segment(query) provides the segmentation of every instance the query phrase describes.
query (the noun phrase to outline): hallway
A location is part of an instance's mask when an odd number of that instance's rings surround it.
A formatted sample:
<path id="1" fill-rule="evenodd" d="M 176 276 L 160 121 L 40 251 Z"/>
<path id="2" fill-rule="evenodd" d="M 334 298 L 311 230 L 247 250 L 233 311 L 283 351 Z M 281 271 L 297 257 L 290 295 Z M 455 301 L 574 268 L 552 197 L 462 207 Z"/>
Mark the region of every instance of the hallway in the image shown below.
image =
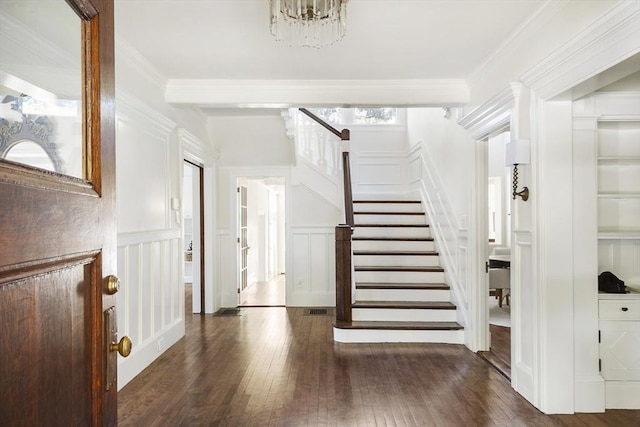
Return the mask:
<path id="1" fill-rule="evenodd" d="M 241 316 L 214 317 L 187 314 L 185 336 L 119 392 L 119 426 L 200 426 L 204 425 L 245 426 L 271 425 L 404 426 L 632 426 L 640 424 L 640 411 L 609 411 L 605 414 L 588 414 L 547 416 L 542 414 L 512 390 L 507 381 L 483 360 L 462 346 L 423 344 L 374 344 L 345 345 L 332 342 L 331 316 L 308 316 L 304 308 L 243 308 Z"/>

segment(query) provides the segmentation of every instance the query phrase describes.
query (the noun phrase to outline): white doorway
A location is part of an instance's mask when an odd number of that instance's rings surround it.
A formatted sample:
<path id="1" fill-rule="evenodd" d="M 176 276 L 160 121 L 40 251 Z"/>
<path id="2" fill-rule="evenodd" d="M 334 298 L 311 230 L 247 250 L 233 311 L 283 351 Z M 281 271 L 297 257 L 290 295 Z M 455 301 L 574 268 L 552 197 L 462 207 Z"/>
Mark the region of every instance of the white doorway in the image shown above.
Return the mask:
<path id="1" fill-rule="evenodd" d="M 191 301 L 186 303 L 187 310 L 191 307 L 190 312 L 204 314 L 204 269 L 203 256 L 204 252 L 203 207 L 203 171 L 202 167 L 185 160 L 183 167 L 183 218 L 182 225 L 184 248 L 184 268 L 185 296 L 191 295 Z"/>
<path id="2" fill-rule="evenodd" d="M 486 270 L 488 277 L 488 292 L 486 292 L 486 305 L 488 325 L 483 326 L 489 330 L 489 352 L 481 352 L 481 356 L 491 363 L 507 378 L 511 378 L 511 333 L 510 278 L 510 231 L 511 227 L 510 214 L 510 168 L 505 165 L 506 153 L 506 145 L 509 141 L 511 136 L 507 129 L 487 138 L 486 143 L 486 176 L 486 200 L 485 211 L 486 217 L 485 238 Z"/>
<path id="3" fill-rule="evenodd" d="M 285 177 L 242 177 L 237 179 L 237 214 L 238 276 L 238 305 L 245 307 L 286 306 L 285 247 Z"/>

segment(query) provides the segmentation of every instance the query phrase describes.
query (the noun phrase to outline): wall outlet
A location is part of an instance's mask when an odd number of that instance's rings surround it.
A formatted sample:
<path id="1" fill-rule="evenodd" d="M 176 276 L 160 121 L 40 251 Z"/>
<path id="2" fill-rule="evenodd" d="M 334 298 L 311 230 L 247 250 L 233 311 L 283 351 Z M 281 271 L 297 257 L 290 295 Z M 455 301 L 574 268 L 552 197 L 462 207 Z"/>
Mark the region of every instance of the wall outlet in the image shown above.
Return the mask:
<path id="1" fill-rule="evenodd" d="M 164 350 L 165 346 L 165 343 L 164 336 L 157 341 L 157 347 L 158 353 L 160 353 Z"/>

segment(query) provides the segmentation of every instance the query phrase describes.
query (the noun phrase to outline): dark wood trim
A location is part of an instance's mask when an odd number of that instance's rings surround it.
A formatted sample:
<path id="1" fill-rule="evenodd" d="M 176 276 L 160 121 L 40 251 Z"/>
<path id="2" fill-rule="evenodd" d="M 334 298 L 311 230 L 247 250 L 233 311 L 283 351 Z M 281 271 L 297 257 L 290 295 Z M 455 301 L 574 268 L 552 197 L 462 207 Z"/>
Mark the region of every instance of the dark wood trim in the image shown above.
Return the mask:
<path id="1" fill-rule="evenodd" d="M 354 216 L 353 206 L 352 189 L 350 167 L 349 152 L 342 152 L 343 162 L 344 197 L 345 201 L 345 216 L 346 222 L 349 226 L 353 227 L 355 225 Z"/>
<path id="2" fill-rule="evenodd" d="M 390 228 L 394 227 L 403 228 L 411 228 L 409 227 L 424 228 L 429 227 L 429 224 L 355 224 L 352 226 L 357 227 L 369 227 Z"/>
<path id="3" fill-rule="evenodd" d="M 354 201 L 354 203 L 359 203 L 372 204 L 376 203 L 383 204 L 419 204 L 422 202 L 415 200 L 356 200 L 358 201 Z"/>
<path id="4" fill-rule="evenodd" d="M 425 212 L 383 212 L 363 211 L 357 211 L 359 212 L 354 212 L 354 214 L 359 215 L 405 215 L 412 216 L 410 215 L 421 216 L 425 216 Z"/>
<path id="5" fill-rule="evenodd" d="M 340 224 L 335 228 L 336 242 L 335 246 L 336 258 L 336 321 L 351 322 L 352 318 L 351 304 L 352 300 L 351 289 L 352 280 L 351 251 L 351 243 L 352 227 L 345 224 Z"/>
<path id="6" fill-rule="evenodd" d="M 465 328 L 456 322 L 431 322 L 409 321 L 395 321 L 391 322 L 381 321 L 359 321 L 345 322 L 335 321 L 334 326 L 339 329 L 364 329 L 387 330 L 461 330 Z"/>
<path id="7" fill-rule="evenodd" d="M 401 289 L 422 290 L 449 290 L 450 286 L 444 283 L 392 283 L 360 282 L 356 282 L 356 289 L 390 289 L 397 290 Z"/>
<path id="8" fill-rule="evenodd" d="M 408 237 L 405 238 L 401 237 L 353 237 L 352 240 L 365 241 L 404 241 L 421 242 L 425 242 L 434 241 L 433 237 L 412 238 Z"/>
<path id="9" fill-rule="evenodd" d="M 391 251 L 369 250 L 358 250 L 353 252 L 354 255 L 371 256 L 439 256 L 439 253 L 435 251 Z"/>
<path id="10" fill-rule="evenodd" d="M 424 309 L 447 310 L 455 310 L 456 306 L 450 302 L 446 301 L 358 301 L 352 304 L 353 308 L 394 309 Z"/>
<path id="11" fill-rule="evenodd" d="M 437 266 L 355 266 L 355 271 L 383 271 L 402 272 L 404 271 L 409 272 L 444 272 L 444 268 Z"/>
<path id="12" fill-rule="evenodd" d="M 200 236 L 199 235 L 200 246 L 200 314 L 205 315 L 205 225 L 204 216 L 205 212 L 204 203 L 204 171 L 201 166 L 197 166 L 199 178 L 199 210 Z"/>

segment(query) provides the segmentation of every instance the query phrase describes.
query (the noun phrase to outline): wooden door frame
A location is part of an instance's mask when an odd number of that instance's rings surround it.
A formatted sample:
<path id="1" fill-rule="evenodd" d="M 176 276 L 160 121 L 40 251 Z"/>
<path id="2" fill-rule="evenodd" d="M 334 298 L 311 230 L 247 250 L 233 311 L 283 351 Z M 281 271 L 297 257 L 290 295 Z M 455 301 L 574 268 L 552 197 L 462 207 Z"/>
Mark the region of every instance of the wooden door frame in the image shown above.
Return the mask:
<path id="1" fill-rule="evenodd" d="M 193 236 L 193 242 L 197 237 L 198 247 L 198 265 L 194 265 L 194 268 L 198 268 L 199 272 L 199 280 L 200 310 L 199 314 L 205 314 L 206 310 L 205 304 L 206 298 L 206 276 L 205 255 L 206 251 L 205 246 L 205 232 L 206 228 L 204 219 L 205 211 L 204 184 L 204 166 L 187 159 L 183 159 L 183 168 L 185 164 L 191 165 L 192 169 L 197 171 L 197 176 L 192 174 L 192 179 L 193 183 L 198 183 L 198 192 L 197 196 L 198 202 L 197 206 L 198 211 L 196 216 L 195 208 L 193 214 L 194 226 L 193 231 L 198 230 L 198 236 Z M 196 217 L 198 222 L 197 230 L 195 227 L 195 223 Z"/>

